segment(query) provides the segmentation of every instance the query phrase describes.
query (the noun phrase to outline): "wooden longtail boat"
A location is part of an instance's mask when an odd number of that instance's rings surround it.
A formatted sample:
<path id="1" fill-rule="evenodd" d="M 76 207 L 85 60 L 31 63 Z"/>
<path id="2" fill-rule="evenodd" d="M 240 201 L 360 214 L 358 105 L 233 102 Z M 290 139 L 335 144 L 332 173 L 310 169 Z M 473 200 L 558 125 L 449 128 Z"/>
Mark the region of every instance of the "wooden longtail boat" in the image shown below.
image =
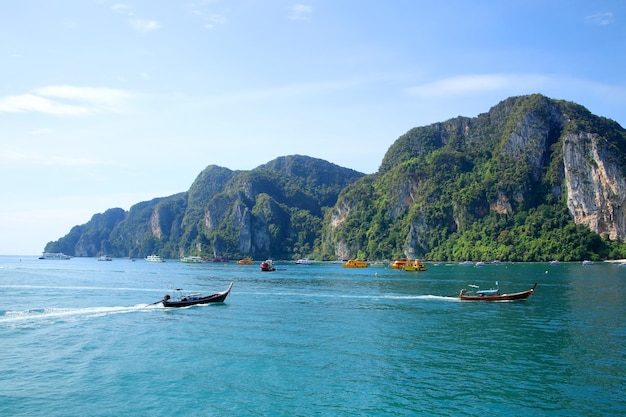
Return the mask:
<path id="1" fill-rule="evenodd" d="M 232 281 L 225 291 L 205 296 L 195 293 L 186 295 L 182 294 L 175 299 L 174 299 L 167 293 L 162 300 L 154 304 L 162 303 L 164 307 L 183 307 L 201 304 L 224 302 L 231 290 L 233 284 Z M 180 288 L 175 291 L 182 291 Z"/>
<path id="2" fill-rule="evenodd" d="M 533 287 L 526 291 L 507 294 L 501 294 L 499 288 L 487 290 L 480 290 L 471 295 L 466 294 L 466 289 L 461 290 L 459 297 L 461 300 L 468 301 L 519 301 L 528 299 L 533 294 L 537 284 L 536 282 Z"/>

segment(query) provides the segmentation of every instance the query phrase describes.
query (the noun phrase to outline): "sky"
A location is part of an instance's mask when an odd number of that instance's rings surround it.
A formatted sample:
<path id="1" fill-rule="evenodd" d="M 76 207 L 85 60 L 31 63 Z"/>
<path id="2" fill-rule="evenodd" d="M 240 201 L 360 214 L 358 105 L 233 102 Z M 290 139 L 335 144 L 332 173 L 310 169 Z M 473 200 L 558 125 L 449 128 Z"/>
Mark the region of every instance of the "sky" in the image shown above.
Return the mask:
<path id="1" fill-rule="evenodd" d="M 118 206 L 126 210 L 136 203 L 187 191 L 200 172 L 211 164 L 235 170 L 249 170 L 281 156 L 306 155 L 369 174 L 377 171 L 388 148 L 406 131 L 459 116 L 476 117 L 508 97 L 536 93 L 581 104 L 593 113 L 626 125 L 626 3 L 622 0 L 399 0 L 379 1 L 347 0 L 144 0 L 122 1 L 92 0 L 25 0 L 0 3 L 0 255 L 39 255 L 48 242 L 60 239 L 74 226 L 88 222 L 93 215 Z"/>

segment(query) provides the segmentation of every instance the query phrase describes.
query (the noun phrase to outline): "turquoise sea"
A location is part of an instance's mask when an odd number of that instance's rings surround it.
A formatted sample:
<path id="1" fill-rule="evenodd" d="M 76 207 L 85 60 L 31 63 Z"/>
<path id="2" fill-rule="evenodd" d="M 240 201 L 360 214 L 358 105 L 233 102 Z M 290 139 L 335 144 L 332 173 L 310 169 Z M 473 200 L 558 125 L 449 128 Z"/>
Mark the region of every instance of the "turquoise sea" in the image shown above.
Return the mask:
<path id="1" fill-rule="evenodd" d="M 381 267 L 347 270 L 336 264 L 297 265 L 279 262 L 276 272 L 261 272 L 258 265 L 242 266 L 231 263 L 184 264 L 175 260 L 159 264 L 121 259 L 101 263 L 94 258 L 74 258 L 68 261 L 39 260 L 35 257 L 0 257 L 0 416 L 524 416 L 625 416 L 626 408 L 626 268 L 604 263 L 584 267 L 580 263 L 488 265 L 481 267 L 429 263 L 427 272 L 412 273 Z M 149 303 L 162 299 L 169 285 L 205 293 L 221 291 L 234 281 L 233 291 L 225 303 L 169 310 Z M 524 291 L 539 282 L 536 292 L 527 302 L 505 303 L 461 302 L 448 296 L 473 283 L 487 289 L 497 281 L 505 292 Z"/>

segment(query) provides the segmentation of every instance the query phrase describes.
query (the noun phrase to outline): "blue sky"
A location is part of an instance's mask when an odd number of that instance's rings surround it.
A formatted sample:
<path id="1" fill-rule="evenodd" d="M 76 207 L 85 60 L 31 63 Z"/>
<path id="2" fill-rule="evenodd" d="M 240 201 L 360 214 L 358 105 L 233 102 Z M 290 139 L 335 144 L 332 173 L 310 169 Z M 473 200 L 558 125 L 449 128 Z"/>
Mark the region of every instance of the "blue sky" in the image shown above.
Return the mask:
<path id="1" fill-rule="evenodd" d="M 298 154 L 319 158 L 366 173 L 376 172 L 388 147 L 407 130 L 459 116 L 475 117 L 509 96 L 537 93 L 582 104 L 592 112 L 626 125 L 626 5 L 623 1 L 531 0 L 420 1 L 284 0 L 130 1 L 83 0 L 26 0 L 0 4 L 0 254 L 37 255 L 47 242 L 64 236 L 72 226 L 86 223 L 92 215 L 117 206 L 128 210 L 134 203 L 185 191 L 207 165 L 214 164 L 236 170 L 249 170 L 280 156 Z"/>

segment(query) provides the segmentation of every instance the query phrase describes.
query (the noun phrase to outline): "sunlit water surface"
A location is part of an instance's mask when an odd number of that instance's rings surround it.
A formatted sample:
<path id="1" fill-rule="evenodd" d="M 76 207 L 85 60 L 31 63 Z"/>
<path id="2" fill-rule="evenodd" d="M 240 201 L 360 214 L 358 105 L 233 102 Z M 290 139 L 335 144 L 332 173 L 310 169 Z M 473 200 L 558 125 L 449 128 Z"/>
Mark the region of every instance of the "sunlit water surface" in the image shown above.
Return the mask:
<path id="1" fill-rule="evenodd" d="M 258 265 L 242 266 L 231 263 L 184 264 L 174 260 L 159 264 L 121 259 L 101 263 L 92 257 L 55 261 L 0 256 L 0 416 L 8 416 L 434 416 L 626 416 L 626 268 L 600 263 L 587 267 L 578 264 L 507 264 L 474 267 L 455 264 L 428 264 L 428 272 L 411 273 L 378 266 L 365 269 L 345 269 L 336 264 L 297 265 L 280 262 L 276 272 L 261 272 Z M 169 310 L 152 303 L 162 298 L 169 285 L 206 293 L 224 290 L 231 281 L 235 285 L 226 303 Z M 472 284 L 488 289 L 497 281 L 505 292 L 524 291 L 538 281 L 537 291 L 528 301 L 512 303 L 461 302 L 449 296 Z"/>

